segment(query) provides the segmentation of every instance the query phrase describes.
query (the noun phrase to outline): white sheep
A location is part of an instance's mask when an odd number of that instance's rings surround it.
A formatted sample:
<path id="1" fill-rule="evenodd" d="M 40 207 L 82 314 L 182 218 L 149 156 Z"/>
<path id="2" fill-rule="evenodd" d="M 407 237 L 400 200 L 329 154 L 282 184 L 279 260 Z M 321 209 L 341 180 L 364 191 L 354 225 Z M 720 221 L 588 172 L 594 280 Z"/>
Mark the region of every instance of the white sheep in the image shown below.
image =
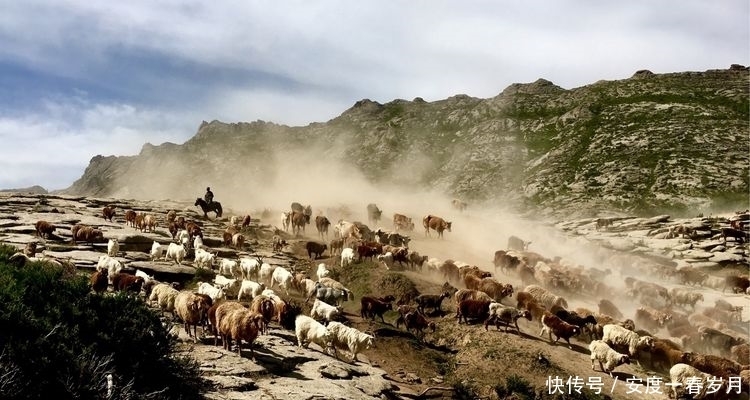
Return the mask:
<path id="1" fill-rule="evenodd" d="M 670 300 L 672 304 L 677 305 L 690 305 L 694 309 L 698 301 L 704 301 L 703 294 L 693 290 L 681 288 L 672 288 L 670 291 Z"/>
<path id="2" fill-rule="evenodd" d="M 389 251 L 384 254 L 377 255 L 376 258 L 383 263 L 386 269 L 389 270 L 393 267 L 393 256 L 392 252 Z"/>
<path id="3" fill-rule="evenodd" d="M 593 340 L 589 345 L 592 370 L 595 370 L 595 361 L 598 361 L 599 365 L 603 372 L 608 373 L 613 377 L 612 370 L 618 366 L 624 364 L 630 364 L 630 358 L 628 355 L 619 353 L 609 347 L 605 342 L 598 340 Z"/>
<path id="4" fill-rule="evenodd" d="M 337 322 L 332 322 L 328 324 L 328 329 L 333 344 L 334 350 L 337 348 L 347 348 L 352 356 L 352 362 L 357 361 L 357 355 L 359 351 L 369 349 L 374 345 L 374 338 L 372 335 L 366 334 L 354 328 L 351 328 Z M 336 355 L 335 350 L 333 355 Z"/>
<path id="5" fill-rule="evenodd" d="M 111 257 L 116 257 L 119 251 L 119 243 L 118 239 L 112 238 L 108 240 L 107 254 Z"/>
<path id="6" fill-rule="evenodd" d="M 265 286 L 264 284 L 248 280 L 242 280 L 239 291 L 238 290 L 237 300 L 240 301 L 243 297 L 247 297 L 251 300 L 255 297 L 262 294 L 263 290 L 265 290 Z"/>
<path id="7" fill-rule="evenodd" d="M 232 297 L 236 296 L 241 286 L 242 280 L 234 279 L 229 279 L 223 276 L 224 275 L 217 274 L 214 279 L 214 285 L 215 287 L 223 289 L 228 297 Z"/>
<path id="8" fill-rule="evenodd" d="M 291 272 L 286 269 L 282 267 L 278 267 L 273 270 L 271 282 L 271 289 L 277 284 L 284 290 L 287 296 L 289 295 L 289 289 L 291 286 L 294 278 Z"/>
<path id="9" fill-rule="evenodd" d="M 341 283 L 331 278 L 325 278 L 319 279 L 318 283 L 324 287 L 334 288 L 342 291 L 346 291 L 349 295 L 349 300 L 353 300 L 353 293 Z"/>
<path id="10" fill-rule="evenodd" d="M 153 288 L 149 297 L 149 302 L 155 302 L 160 308 L 162 312 L 169 312 L 174 314 L 174 309 L 175 299 L 179 292 L 170 285 L 164 283 L 160 283 Z"/>
<path id="11" fill-rule="evenodd" d="M 167 249 L 164 260 L 166 261 L 172 259 L 177 265 L 181 265 L 181 264 L 185 257 L 187 252 L 184 245 L 174 243 L 170 243 Z"/>
<path id="12" fill-rule="evenodd" d="M 233 277 L 238 279 L 242 279 L 243 275 L 240 270 L 237 261 L 233 260 L 225 259 L 221 259 L 221 261 L 219 264 L 219 273 L 229 277 Z"/>
<path id="13" fill-rule="evenodd" d="M 189 234 L 186 229 L 185 231 L 184 229 L 179 231 L 176 237 L 178 243 L 185 244 L 183 243 L 189 242 L 189 238 L 190 238 Z"/>
<path id="14" fill-rule="evenodd" d="M 135 276 L 138 277 L 142 277 L 144 281 L 144 284 L 154 279 L 154 277 L 153 276 L 149 276 L 148 274 L 141 270 L 136 270 Z"/>
<path id="15" fill-rule="evenodd" d="M 314 343 L 321 347 L 325 351 L 332 347 L 331 335 L 327 328 L 312 318 L 304 315 L 298 315 L 295 320 L 295 332 L 298 343 L 298 348 L 307 347 L 310 343 Z"/>
<path id="16" fill-rule="evenodd" d="M 240 259 L 240 268 L 242 276 L 242 279 L 257 279 L 259 270 L 262 263 L 262 259 L 256 257 L 256 258 L 244 257 Z"/>
<path id="17" fill-rule="evenodd" d="M 272 284 L 271 279 L 272 279 L 272 275 L 276 267 L 271 265 L 267 263 L 262 263 L 259 269 L 258 278 L 259 281 L 265 283 L 269 288 Z"/>
<path id="18" fill-rule="evenodd" d="M 162 258 L 167 249 L 169 247 L 165 245 L 161 245 L 158 241 L 154 241 L 150 252 L 151 260 Z"/>
<path id="19" fill-rule="evenodd" d="M 218 288 L 206 282 L 199 282 L 198 287 L 198 293 L 207 295 L 211 298 L 213 302 L 217 302 L 219 300 L 226 298 L 225 290 L 222 288 Z"/>
<path id="20" fill-rule="evenodd" d="M 644 350 L 653 347 L 654 342 L 652 336 L 640 336 L 636 333 L 618 325 L 608 324 L 603 327 L 603 336 L 601 340 L 612 347 L 620 346 L 624 347 L 628 347 L 628 355 L 631 357 L 635 357 L 640 350 Z M 637 359 L 636 360 L 640 366 L 640 364 Z"/>
<path id="21" fill-rule="evenodd" d="M 195 236 L 193 243 L 193 248 L 197 250 L 198 249 L 207 250 L 209 246 L 205 246 L 203 240 L 200 236 Z"/>
<path id="22" fill-rule="evenodd" d="M 322 277 L 327 277 L 330 273 L 325 264 L 326 263 L 321 263 L 318 265 L 317 274 L 316 272 L 318 279 L 324 278 Z"/>
<path id="23" fill-rule="evenodd" d="M 339 306 L 333 306 L 326 303 L 318 299 L 316 299 L 310 312 L 310 316 L 316 320 L 321 319 L 327 322 L 331 322 L 342 313 L 342 308 Z"/>
<path id="24" fill-rule="evenodd" d="M 195 253 L 194 262 L 196 267 L 201 268 L 212 268 L 215 260 L 215 254 L 206 251 L 199 247 L 195 247 Z M 196 239 L 200 239 L 200 237 L 196 236 Z"/>
<path id="25" fill-rule="evenodd" d="M 675 399 L 679 399 L 687 392 L 686 388 L 694 387 L 696 393 L 690 393 L 692 399 L 703 399 L 707 397 L 709 386 L 709 382 L 715 382 L 719 383 L 720 378 L 714 377 L 695 368 L 687 364 L 681 363 L 677 363 L 670 368 L 670 377 L 672 390 Z M 726 390 L 718 390 L 715 394 L 726 393 Z"/>
<path id="26" fill-rule="evenodd" d="M 106 271 L 108 276 L 109 283 L 112 283 L 112 279 L 119 273 L 120 273 L 123 267 L 122 263 L 116 259 L 107 255 L 102 255 L 99 259 L 97 265 L 97 270 Z"/>
<path id="27" fill-rule="evenodd" d="M 308 278 L 305 278 L 300 282 L 299 287 L 300 292 L 304 295 L 305 299 L 311 297 L 314 292 L 316 288 L 316 282 Z"/>
<path id="28" fill-rule="evenodd" d="M 340 262 L 342 267 L 345 267 L 352 263 L 354 259 L 355 255 L 355 253 L 353 249 L 347 247 L 347 248 L 342 249 L 341 254 L 341 260 Z"/>

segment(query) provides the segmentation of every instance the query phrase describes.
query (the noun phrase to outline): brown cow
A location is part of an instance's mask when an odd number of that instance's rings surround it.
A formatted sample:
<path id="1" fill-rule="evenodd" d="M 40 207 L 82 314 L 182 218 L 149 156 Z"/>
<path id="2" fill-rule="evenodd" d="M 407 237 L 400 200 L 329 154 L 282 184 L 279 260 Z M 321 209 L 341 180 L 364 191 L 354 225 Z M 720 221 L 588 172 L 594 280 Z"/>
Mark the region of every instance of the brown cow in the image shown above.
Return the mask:
<path id="1" fill-rule="evenodd" d="M 310 216 L 303 213 L 302 212 L 292 211 L 289 217 L 291 224 L 293 234 L 299 235 L 300 230 L 304 233 L 305 229 L 305 225 L 309 223 Z"/>
<path id="2" fill-rule="evenodd" d="M 438 237 L 441 238 L 443 237 L 443 231 L 447 229 L 451 233 L 451 228 L 452 222 L 448 222 L 440 217 L 435 216 L 431 215 L 428 215 L 423 218 L 423 225 L 425 229 L 425 236 L 430 236 L 429 230 L 432 229 L 438 233 Z"/>
<path id="3" fill-rule="evenodd" d="M 316 216 L 315 221 L 316 227 L 321 239 L 324 237 L 324 233 L 326 240 L 328 237 L 328 229 L 331 224 L 327 217 L 323 216 Z M 304 231 L 304 226 L 303 229 Z"/>
<path id="4" fill-rule="evenodd" d="M 394 231 L 398 232 L 400 230 L 414 231 L 414 224 L 412 221 L 412 219 L 401 214 L 395 213 L 393 216 L 393 221 Z"/>

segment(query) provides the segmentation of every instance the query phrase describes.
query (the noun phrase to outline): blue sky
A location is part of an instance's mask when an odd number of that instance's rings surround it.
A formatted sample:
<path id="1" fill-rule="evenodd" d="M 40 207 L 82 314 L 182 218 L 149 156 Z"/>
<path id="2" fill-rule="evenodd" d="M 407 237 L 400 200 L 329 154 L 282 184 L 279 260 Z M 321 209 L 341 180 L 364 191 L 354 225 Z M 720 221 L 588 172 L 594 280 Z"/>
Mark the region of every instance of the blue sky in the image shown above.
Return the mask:
<path id="1" fill-rule="evenodd" d="M 483 98 L 495 96 L 511 83 L 548 79 L 565 88 L 579 87 L 603 79 L 625 79 L 641 68 L 657 72 L 698 71 L 750 63 L 750 13 L 747 0 L 704 1 L 700 0 L 628 1 L 314 1 L 135 1 L 121 2 L 0 0 L 0 180 L 0 188 L 23 187 L 39 183 L 49 189 L 63 189 L 79 178 L 93 155 L 136 155 L 144 143 L 183 142 L 193 136 L 201 121 L 218 119 L 227 122 L 263 120 L 292 125 L 328 121 L 364 97 L 384 103 L 396 98 L 437 100 L 461 93 Z"/>

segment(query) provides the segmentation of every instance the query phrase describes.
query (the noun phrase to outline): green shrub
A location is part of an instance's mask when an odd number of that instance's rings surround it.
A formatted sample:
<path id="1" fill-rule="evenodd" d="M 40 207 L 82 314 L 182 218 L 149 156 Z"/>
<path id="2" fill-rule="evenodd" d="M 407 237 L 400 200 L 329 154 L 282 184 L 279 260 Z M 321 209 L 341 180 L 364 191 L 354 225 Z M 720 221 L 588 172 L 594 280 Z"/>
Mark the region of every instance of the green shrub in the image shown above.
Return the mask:
<path id="1" fill-rule="evenodd" d="M 20 268 L 7 264 L 8 249 L 0 246 L 0 359 L 0 399 L 85 399 L 106 398 L 106 376 L 112 373 L 115 389 L 110 399 L 144 399 L 148 398 L 173 399 L 199 399 L 207 387 L 207 382 L 200 377 L 197 362 L 175 355 L 175 340 L 170 337 L 158 317 L 138 298 L 121 293 L 116 295 L 99 295 L 91 293 L 86 276 L 67 275 L 62 268 L 47 264 L 32 263 Z"/>

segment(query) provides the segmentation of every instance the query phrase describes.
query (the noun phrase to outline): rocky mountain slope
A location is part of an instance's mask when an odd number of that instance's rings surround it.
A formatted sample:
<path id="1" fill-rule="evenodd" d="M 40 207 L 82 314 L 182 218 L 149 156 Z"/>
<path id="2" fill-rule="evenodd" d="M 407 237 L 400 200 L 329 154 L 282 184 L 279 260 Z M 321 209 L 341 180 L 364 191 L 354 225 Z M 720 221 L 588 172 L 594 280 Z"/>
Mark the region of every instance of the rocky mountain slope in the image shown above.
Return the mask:
<path id="1" fill-rule="evenodd" d="M 748 118 L 750 114 L 749 69 L 734 64 L 730 69 L 661 74 L 641 70 L 627 80 L 601 81 L 569 91 L 542 79 L 529 84 L 513 84 L 493 98 L 483 99 L 459 95 L 435 102 L 396 100 L 383 104 L 364 99 L 327 123 L 314 123 L 304 127 L 290 127 L 262 121 L 247 123 L 202 122 L 195 136 L 183 144 L 144 145 L 140 155 L 128 157 L 93 157 L 83 176 L 64 192 L 72 194 L 144 198 L 191 197 L 207 182 L 222 193 L 234 193 L 238 187 L 266 185 L 294 179 L 295 171 L 307 170 L 317 182 L 331 177 L 329 170 L 360 174 L 370 183 L 429 188 L 474 202 L 502 203 L 522 209 L 563 214 L 593 215 L 604 210 L 646 214 L 662 211 L 696 213 L 746 205 L 749 183 Z"/>

